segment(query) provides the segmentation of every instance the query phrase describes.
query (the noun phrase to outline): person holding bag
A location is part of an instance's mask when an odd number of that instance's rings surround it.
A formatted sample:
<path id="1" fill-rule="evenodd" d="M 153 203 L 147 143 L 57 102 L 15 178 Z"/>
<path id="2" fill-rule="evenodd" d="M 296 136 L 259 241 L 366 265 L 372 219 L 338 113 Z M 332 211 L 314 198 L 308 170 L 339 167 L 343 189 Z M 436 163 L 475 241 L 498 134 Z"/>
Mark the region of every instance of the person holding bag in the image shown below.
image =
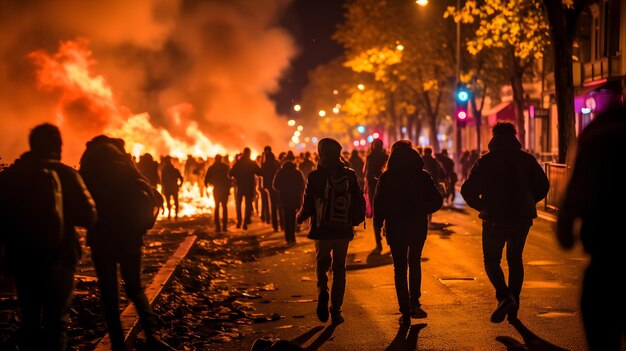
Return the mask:
<path id="1" fill-rule="evenodd" d="M 412 318 L 426 318 L 427 314 L 421 307 L 420 301 L 421 291 L 421 257 L 427 234 L 428 226 L 427 216 L 439 210 L 443 204 L 443 200 L 430 174 L 423 169 L 424 162 L 409 140 L 399 140 L 393 144 L 386 168 L 378 182 L 374 197 L 374 224 L 375 230 L 380 230 L 385 226 L 386 240 L 390 248 L 393 260 L 395 285 L 401 316 L 399 321 L 402 326 L 409 326 Z"/>

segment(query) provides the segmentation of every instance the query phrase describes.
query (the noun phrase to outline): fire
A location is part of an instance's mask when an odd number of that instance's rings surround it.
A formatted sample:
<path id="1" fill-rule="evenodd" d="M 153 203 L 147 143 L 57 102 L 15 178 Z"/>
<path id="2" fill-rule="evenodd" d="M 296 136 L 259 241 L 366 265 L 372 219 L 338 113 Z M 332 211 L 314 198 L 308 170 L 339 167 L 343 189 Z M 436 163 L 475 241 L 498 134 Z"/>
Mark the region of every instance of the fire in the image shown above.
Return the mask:
<path id="1" fill-rule="evenodd" d="M 214 143 L 200 129 L 196 122 L 186 117 L 195 111 L 191 104 L 184 102 L 170 107 L 166 112 L 166 116 L 179 131 L 179 135 L 174 135 L 166 128 L 153 125 L 148 113 L 133 113 L 131 109 L 118 102 L 111 87 L 103 76 L 92 72 L 95 62 L 87 38 L 61 42 L 58 51 L 51 55 L 42 50 L 32 52 L 29 57 L 37 67 L 36 77 L 39 87 L 44 90 L 57 91 L 61 94 L 56 110 L 57 122 L 63 133 L 72 135 L 72 139 L 80 139 L 80 145 L 84 145 L 87 140 L 99 134 L 105 134 L 124 139 L 126 143 L 126 150 L 137 158 L 142 154 L 149 153 L 155 157 L 169 155 L 181 161 L 187 160 L 188 155 L 205 159 L 218 153 L 233 154 L 220 145 Z M 180 196 L 179 216 L 188 216 L 201 213 L 210 213 L 213 206 L 212 198 L 202 193 L 197 183 L 186 182 L 183 186 Z"/>

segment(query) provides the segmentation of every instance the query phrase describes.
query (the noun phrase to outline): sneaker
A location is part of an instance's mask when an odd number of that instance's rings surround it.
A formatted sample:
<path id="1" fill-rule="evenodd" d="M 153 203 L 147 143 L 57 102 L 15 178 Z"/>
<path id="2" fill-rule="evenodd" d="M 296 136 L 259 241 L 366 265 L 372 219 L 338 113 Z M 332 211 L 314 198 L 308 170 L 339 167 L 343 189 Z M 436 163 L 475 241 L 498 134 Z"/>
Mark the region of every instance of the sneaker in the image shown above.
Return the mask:
<path id="1" fill-rule="evenodd" d="M 400 318 L 399 319 L 399 324 L 402 326 L 407 327 L 411 326 L 411 315 L 409 314 L 402 314 Z"/>
<path id="2" fill-rule="evenodd" d="M 322 322 L 327 322 L 329 318 L 329 309 L 328 307 L 329 295 L 327 292 L 323 292 L 319 294 L 318 299 L 318 303 L 316 312 L 317 312 L 318 319 Z"/>
<path id="3" fill-rule="evenodd" d="M 416 318 L 418 319 L 427 318 L 427 312 L 422 309 L 421 306 L 411 307 L 410 316 L 412 318 Z"/>
<path id="4" fill-rule="evenodd" d="M 517 308 L 517 304 L 515 300 L 511 295 L 499 302 L 497 307 L 491 316 L 491 322 L 496 323 L 500 323 L 504 320 L 508 313 L 516 309 Z"/>
<path id="5" fill-rule="evenodd" d="M 340 324 L 344 322 L 344 318 L 341 311 L 333 311 L 335 310 L 331 311 L 331 323 L 334 325 L 336 325 Z"/>

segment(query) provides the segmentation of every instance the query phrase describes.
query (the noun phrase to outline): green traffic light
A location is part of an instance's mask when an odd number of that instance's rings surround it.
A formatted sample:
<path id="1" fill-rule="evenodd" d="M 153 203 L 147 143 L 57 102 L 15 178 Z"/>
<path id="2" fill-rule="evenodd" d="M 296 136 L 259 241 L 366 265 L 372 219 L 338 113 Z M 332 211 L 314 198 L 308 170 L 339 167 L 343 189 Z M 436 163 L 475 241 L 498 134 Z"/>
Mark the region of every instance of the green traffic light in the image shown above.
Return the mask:
<path id="1" fill-rule="evenodd" d="M 462 102 L 464 102 L 468 101 L 469 97 L 469 93 L 465 90 L 459 90 L 457 93 L 457 99 Z"/>

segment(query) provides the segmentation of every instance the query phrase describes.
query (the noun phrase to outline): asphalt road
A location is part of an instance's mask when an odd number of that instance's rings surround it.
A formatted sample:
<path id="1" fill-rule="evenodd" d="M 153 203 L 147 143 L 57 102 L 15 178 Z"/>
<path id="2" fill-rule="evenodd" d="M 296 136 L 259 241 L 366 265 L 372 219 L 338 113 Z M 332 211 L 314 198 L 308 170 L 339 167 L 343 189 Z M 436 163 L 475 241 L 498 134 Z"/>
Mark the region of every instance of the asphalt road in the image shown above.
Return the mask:
<path id="1" fill-rule="evenodd" d="M 276 290 L 261 292 L 263 299 L 251 300 L 257 313 L 278 313 L 285 317 L 278 321 L 254 324 L 247 327 L 246 336 L 234 342 L 215 346 L 215 350 L 249 350 L 256 338 L 294 340 L 308 350 L 578 350 L 586 350 L 578 303 L 582 275 L 587 259 L 579 246 L 568 252 L 559 248 L 555 239 L 553 222 L 542 218 L 536 219 L 529 235 L 524 253 L 525 281 L 521 296 L 520 323 L 513 326 L 506 321 L 495 325 L 488 320 L 496 304 L 494 291 L 484 272 L 481 247 L 481 225 L 476 212 L 459 203 L 453 209 L 445 208 L 434 214 L 433 222 L 441 224 L 442 229 L 430 230 L 423 253 L 422 306 L 429 314 L 426 319 L 414 319 L 410 329 L 400 328 L 398 322 L 399 313 L 393 280 L 393 269 L 387 245 L 381 256 L 369 255 L 374 246 L 372 227 L 368 219 L 367 229 L 360 228 L 349 248 L 347 284 L 344 306 L 345 322 L 335 327 L 318 321 L 315 312 L 317 294 L 315 284 L 313 242 L 300 232 L 297 245 L 279 250 L 274 254 L 232 269 L 229 273 L 233 276 L 229 284 L 242 287 L 272 283 Z M 282 237 L 263 224 L 253 224 L 247 233 L 235 231 L 233 235 L 262 235 L 264 246 L 273 251 L 283 245 Z"/>

